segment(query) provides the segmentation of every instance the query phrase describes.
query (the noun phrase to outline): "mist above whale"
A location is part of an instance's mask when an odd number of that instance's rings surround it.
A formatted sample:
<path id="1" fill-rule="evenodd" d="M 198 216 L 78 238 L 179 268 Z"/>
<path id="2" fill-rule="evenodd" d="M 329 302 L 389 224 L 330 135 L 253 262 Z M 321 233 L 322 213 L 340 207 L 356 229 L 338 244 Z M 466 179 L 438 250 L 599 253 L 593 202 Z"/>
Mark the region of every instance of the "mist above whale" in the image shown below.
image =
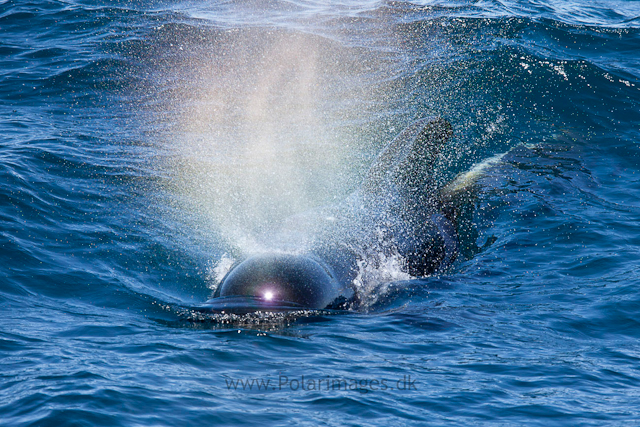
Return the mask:
<path id="1" fill-rule="evenodd" d="M 355 282 L 363 264 L 390 257 L 400 260 L 402 270 L 411 277 L 424 277 L 450 265 L 459 253 L 458 238 L 455 223 L 456 211 L 449 195 L 435 184 L 433 170 L 438 154 L 452 134 L 452 124 L 441 118 L 425 118 L 415 122 L 400 133 L 378 156 L 365 176 L 359 188 L 342 202 L 289 218 L 281 228 L 264 237 L 274 247 L 274 251 L 246 256 L 233 265 L 217 287 L 212 298 L 199 308 L 206 311 L 246 312 L 262 310 L 271 311 L 298 309 L 335 309 L 351 307 L 358 304 L 359 297 Z"/>

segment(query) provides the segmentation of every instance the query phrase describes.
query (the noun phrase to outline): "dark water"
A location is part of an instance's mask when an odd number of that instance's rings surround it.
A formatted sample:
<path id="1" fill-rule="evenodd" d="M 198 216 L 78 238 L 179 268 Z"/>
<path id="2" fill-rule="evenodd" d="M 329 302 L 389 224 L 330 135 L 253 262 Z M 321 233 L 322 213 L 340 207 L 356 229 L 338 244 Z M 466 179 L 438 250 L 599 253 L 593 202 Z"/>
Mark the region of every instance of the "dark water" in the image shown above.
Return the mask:
<path id="1" fill-rule="evenodd" d="M 640 275 L 640 4 L 636 1 L 552 2 L 500 1 L 417 4 L 405 2 L 235 1 L 224 2 L 11 0 L 0 3 L 0 425 L 423 425 L 428 424 L 565 425 L 640 424 Z M 361 310 L 337 315 L 206 317 L 189 310 L 209 298 L 223 269 L 238 253 L 263 249 L 253 238 L 288 216 L 341 200 L 355 188 L 378 152 L 403 126 L 431 114 L 448 118 L 456 131 L 434 172 L 442 182 L 495 154 L 510 152 L 481 175 L 473 228 L 465 238 L 483 248 L 477 255 L 459 260 L 447 273 L 417 280 L 407 276 L 396 259 L 380 259 L 362 268 L 358 286 L 366 303 Z"/>

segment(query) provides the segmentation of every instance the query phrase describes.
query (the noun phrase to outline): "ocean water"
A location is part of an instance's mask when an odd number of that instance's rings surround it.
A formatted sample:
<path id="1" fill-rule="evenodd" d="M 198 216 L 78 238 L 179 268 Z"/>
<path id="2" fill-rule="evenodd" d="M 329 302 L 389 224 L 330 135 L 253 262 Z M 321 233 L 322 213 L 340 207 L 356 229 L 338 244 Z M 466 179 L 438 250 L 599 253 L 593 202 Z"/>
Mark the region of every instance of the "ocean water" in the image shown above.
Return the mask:
<path id="1" fill-rule="evenodd" d="M 280 0 L 225 1 L 1 0 L 0 17 L 0 426 L 346 425 L 640 425 L 640 185 L 640 4 L 637 0 L 447 2 Z M 210 316 L 192 309 L 210 298 L 220 276 L 240 254 L 269 250 L 269 243 L 256 239 L 288 218 L 341 201 L 355 190 L 378 153 L 404 127 L 425 116 L 444 116 L 455 130 L 433 173 L 442 183 L 495 155 L 508 153 L 478 176 L 472 226 L 460 237 L 477 248 L 440 273 L 423 279 L 409 276 L 398 259 L 372 256 L 361 265 L 357 286 L 364 302 L 359 309 L 330 314 L 308 312 L 292 315 Z"/>

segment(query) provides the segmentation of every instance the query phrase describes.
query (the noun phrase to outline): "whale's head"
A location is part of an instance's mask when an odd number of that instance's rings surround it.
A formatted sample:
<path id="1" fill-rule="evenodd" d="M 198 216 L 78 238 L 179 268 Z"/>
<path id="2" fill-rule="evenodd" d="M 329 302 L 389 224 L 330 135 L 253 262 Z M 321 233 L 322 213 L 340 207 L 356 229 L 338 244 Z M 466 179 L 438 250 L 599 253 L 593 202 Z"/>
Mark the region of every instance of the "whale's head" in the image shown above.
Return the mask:
<path id="1" fill-rule="evenodd" d="M 326 309 L 341 300 L 340 286 L 329 267 L 321 261 L 310 257 L 286 254 L 256 255 L 238 264 L 229 271 L 220 284 L 213 299 L 208 301 L 203 307 L 216 311 L 243 312 L 260 311 L 278 311 L 308 309 Z"/>

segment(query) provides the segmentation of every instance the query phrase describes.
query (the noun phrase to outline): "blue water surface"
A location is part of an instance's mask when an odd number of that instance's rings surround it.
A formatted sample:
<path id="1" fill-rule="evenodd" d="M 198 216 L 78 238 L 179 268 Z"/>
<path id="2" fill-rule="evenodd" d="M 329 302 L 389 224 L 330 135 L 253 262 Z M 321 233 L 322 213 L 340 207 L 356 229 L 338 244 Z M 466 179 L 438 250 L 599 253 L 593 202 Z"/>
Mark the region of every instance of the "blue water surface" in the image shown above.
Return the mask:
<path id="1" fill-rule="evenodd" d="M 640 249 L 640 3 L 632 0 L 447 2 L 276 0 L 210 2 L 95 0 L 2 0 L 0 10 L 0 426 L 347 425 L 640 425 Z M 473 222 L 462 238 L 471 249 L 446 271 L 421 279 L 404 273 L 401 260 L 370 254 L 356 282 L 364 304 L 356 310 L 332 314 L 213 316 L 192 309 L 210 298 L 220 276 L 239 254 L 270 249 L 255 239 L 295 215 L 341 201 L 356 188 L 374 158 L 404 126 L 431 114 L 447 118 L 455 130 L 432 175 L 442 184 L 495 154 L 507 153 L 476 177 Z"/>

